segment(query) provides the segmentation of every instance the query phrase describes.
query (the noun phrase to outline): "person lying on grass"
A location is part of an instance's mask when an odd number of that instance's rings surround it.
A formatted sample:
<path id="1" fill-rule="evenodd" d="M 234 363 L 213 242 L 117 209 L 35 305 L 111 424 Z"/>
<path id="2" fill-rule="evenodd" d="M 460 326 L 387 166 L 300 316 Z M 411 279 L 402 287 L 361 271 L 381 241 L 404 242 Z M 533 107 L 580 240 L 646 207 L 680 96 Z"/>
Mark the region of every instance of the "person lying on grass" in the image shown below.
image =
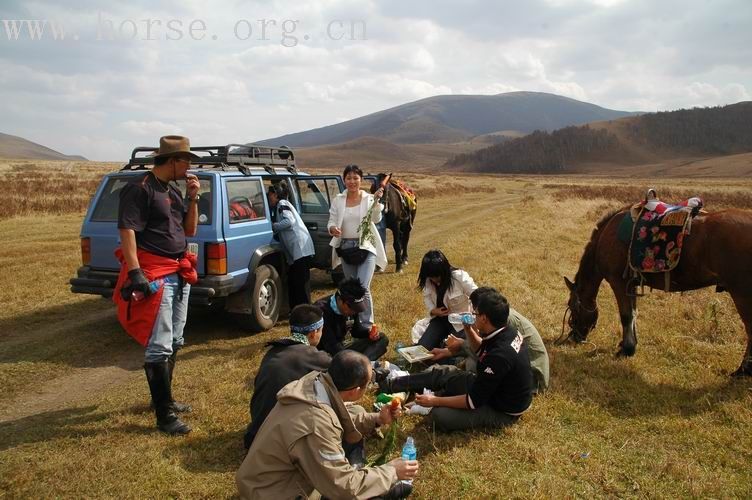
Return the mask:
<path id="1" fill-rule="evenodd" d="M 315 371 L 285 386 L 277 395 L 278 401 L 260 429 L 236 475 L 236 482 L 240 497 L 244 499 L 291 498 L 308 498 L 316 491 L 326 498 L 402 498 L 412 491 L 411 485 L 400 481 L 413 479 L 418 471 L 418 461 L 398 458 L 380 466 L 354 466 L 348 459 L 343 440 L 352 445 L 363 444 L 363 435 L 373 432 L 377 426 L 388 425 L 401 414 L 401 406 L 385 405 L 379 413 L 366 413 L 362 407 L 356 405 L 344 406 L 348 402 L 355 402 L 362 398 L 373 376 L 371 364 L 363 354 L 345 349 L 334 356 L 327 372 Z"/>
<path id="2" fill-rule="evenodd" d="M 530 361 L 530 366 L 533 373 L 533 390 L 535 394 L 545 392 L 549 384 L 549 359 L 545 345 L 536 327 L 524 316 L 510 306 L 509 312 L 508 325 L 513 327 L 522 335 L 527 348 Z M 455 357 L 464 358 L 464 369 L 476 373 L 477 365 L 477 357 L 466 340 L 450 334 L 446 341 L 446 347 L 435 348 L 431 351 L 434 356 L 431 361 L 436 362 Z M 495 289 L 489 287 L 479 287 L 470 294 L 470 300 L 473 307 L 477 307 L 479 295 Z M 473 336 L 478 338 L 478 332 L 473 323 L 463 325 L 466 337 Z"/>
<path id="3" fill-rule="evenodd" d="M 520 333 L 513 327 L 507 324 L 509 313 L 509 303 L 496 289 L 479 295 L 475 309 L 477 333 L 470 331 L 467 340 L 472 350 L 477 353 L 477 372 L 459 370 L 456 366 L 436 365 L 423 372 L 380 382 L 380 391 L 389 393 L 407 391 L 416 392 L 416 404 L 433 408 L 431 414 L 438 429 L 448 431 L 484 428 L 497 428 L 514 423 L 531 406 L 533 383 L 527 348 Z M 419 394 L 425 388 L 438 391 L 440 395 Z"/>
<path id="4" fill-rule="evenodd" d="M 267 343 L 270 348 L 262 360 L 254 382 L 254 388 L 250 403 L 251 420 L 244 436 L 244 443 L 246 450 L 250 447 L 262 424 L 277 402 L 276 394 L 286 385 L 313 371 L 325 371 L 331 362 L 330 354 L 316 349 L 322 335 L 324 321 L 322 312 L 317 306 L 302 304 L 293 308 L 289 317 L 290 327 L 290 336 Z"/>

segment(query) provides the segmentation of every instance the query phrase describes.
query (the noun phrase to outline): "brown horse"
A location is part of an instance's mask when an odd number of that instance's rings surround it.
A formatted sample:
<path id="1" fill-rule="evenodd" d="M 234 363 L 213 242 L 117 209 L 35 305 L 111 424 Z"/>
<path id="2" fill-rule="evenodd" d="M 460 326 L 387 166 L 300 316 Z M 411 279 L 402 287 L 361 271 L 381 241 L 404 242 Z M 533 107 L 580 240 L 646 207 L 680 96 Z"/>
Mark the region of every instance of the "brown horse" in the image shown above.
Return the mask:
<path id="1" fill-rule="evenodd" d="M 715 285 L 718 291 L 728 291 L 745 326 L 747 337 L 747 347 L 740 366 L 732 375 L 752 377 L 752 212 L 732 209 L 699 216 L 692 221 L 691 232 L 684 240 L 680 262 L 670 273 L 669 291 L 674 292 L 692 290 Z M 570 311 L 569 326 L 571 330 L 568 338 L 578 342 L 583 342 L 598 320 L 597 296 L 601 282 L 605 279 L 611 287 L 617 300 L 623 332 L 618 355 L 633 356 L 637 343 L 636 314 L 636 282 L 625 276 L 629 246 L 617 238 L 617 228 L 628 210 L 624 208 L 609 213 L 598 222 L 584 250 L 574 282 L 564 278 L 570 292 L 568 307 Z M 658 289 L 665 289 L 665 273 L 644 273 L 645 285 Z"/>
<path id="2" fill-rule="evenodd" d="M 382 198 L 382 202 L 385 206 L 383 215 L 386 228 L 392 230 L 393 240 L 393 248 L 395 253 L 396 267 L 396 272 L 401 272 L 403 266 L 406 266 L 408 262 L 408 245 L 411 232 L 418 208 L 411 210 L 403 203 L 402 193 L 390 182 L 391 174 L 378 173 L 374 180 L 370 191 L 373 193 L 380 187 L 384 187 L 384 194 Z"/>

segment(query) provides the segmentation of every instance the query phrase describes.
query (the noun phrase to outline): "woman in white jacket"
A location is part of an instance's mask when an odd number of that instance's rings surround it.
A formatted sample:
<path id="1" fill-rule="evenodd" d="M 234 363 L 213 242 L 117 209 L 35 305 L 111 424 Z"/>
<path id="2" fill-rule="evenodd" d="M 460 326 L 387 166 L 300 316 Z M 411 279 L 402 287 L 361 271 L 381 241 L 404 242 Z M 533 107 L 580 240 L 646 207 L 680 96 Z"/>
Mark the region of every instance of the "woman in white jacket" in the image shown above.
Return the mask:
<path id="1" fill-rule="evenodd" d="M 335 197 L 331 204 L 329 219 L 327 225 L 329 233 L 333 237 L 329 245 L 333 247 L 332 268 L 336 268 L 341 262 L 345 277 L 357 277 L 366 290 L 366 309 L 359 314 L 360 324 L 370 330 L 373 324 L 373 305 L 370 289 L 370 284 L 375 268 L 385 269 L 387 264 L 386 254 L 375 225 L 381 220 L 383 207 L 379 201 L 383 193 L 383 189 L 379 189 L 372 195 L 360 189 L 363 173 L 357 165 L 347 165 L 342 175 L 347 190 Z M 370 221 L 363 221 L 370 211 Z"/>
<path id="2" fill-rule="evenodd" d="M 470 294 L 478 287 L 466 271 L 452 267 L 446 257 L 440 250 L 430 250 L 424 256 L 421 263 L 418 280 L 418 288 L 423 291 L 424 302 L 431 320 L 418 343 L 430 351 L 434 348 L 441 347 L 443 341 L 451 334 L 464 339 L 464 330 L 461 324 L 455 325 L 449 322 L 448 317 L 450 313 L 463 313 L 472 312 L 472 305 L 470 301 Z"/>

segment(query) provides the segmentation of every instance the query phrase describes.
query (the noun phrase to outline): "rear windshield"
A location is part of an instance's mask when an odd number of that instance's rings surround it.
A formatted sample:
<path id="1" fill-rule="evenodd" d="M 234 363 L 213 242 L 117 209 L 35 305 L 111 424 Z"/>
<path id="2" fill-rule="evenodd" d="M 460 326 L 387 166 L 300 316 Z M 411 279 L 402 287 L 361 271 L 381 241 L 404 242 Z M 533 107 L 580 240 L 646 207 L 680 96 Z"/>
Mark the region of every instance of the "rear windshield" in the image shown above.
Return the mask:
<path id="1" fill-rule="evenodd" d="M 95 222 L 117 222 L 120 189 L 121 190 L 133 177 L 131 176 L 112 177 L 108 179 L 100 197 L 97 201 L 92 214 L 91 220 Z M 200 186 L 199 192 L 200 196 L 198 204 L 199 212 L 198 224 L 211 224 L 211 180 L 207 178 L 199 178 Z M 178 181 L 178 186 L 181 192 L 185 193 L 185 181 Z"/>

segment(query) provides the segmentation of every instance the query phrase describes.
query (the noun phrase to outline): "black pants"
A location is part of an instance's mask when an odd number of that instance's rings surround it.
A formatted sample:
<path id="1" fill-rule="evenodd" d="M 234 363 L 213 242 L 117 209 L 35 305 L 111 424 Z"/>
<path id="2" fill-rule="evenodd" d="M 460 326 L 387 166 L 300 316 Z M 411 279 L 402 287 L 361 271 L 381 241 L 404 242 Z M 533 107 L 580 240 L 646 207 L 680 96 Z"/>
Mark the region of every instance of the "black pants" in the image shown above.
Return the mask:
<path id="1" fill-rule="evenodd" d="M 388 338 L 385 334 L 380 332 L 379 337 L 376 341 L 372 341 L 366 338 L 353 338 L 351 344 L 346 348 L 360 352 L 372 361 L 376 361 L 386 353 L 389 342 Z"/>
<path id="2" fill-rule="evenodd" d="M 441 347 L 444 340 L 451 334 L 461 338 L 465 338 L 464 330 L 456 332 L 453 325 L 449 322 L 447 317 L 441 316 L 437 316 L 431 319 L 428 326 L 418 342 L 418 344 L 423 346 L 429 351 L 434 348 Z"/>
<path id="3" fill-rule="evenodd" d="M 296 260 L 288 267 L 288 303 L 291 311 L 296 305 L 303 304 L 310 304 L 310 268 L 312 263 L 312 259 L 309 255 Z"/>

